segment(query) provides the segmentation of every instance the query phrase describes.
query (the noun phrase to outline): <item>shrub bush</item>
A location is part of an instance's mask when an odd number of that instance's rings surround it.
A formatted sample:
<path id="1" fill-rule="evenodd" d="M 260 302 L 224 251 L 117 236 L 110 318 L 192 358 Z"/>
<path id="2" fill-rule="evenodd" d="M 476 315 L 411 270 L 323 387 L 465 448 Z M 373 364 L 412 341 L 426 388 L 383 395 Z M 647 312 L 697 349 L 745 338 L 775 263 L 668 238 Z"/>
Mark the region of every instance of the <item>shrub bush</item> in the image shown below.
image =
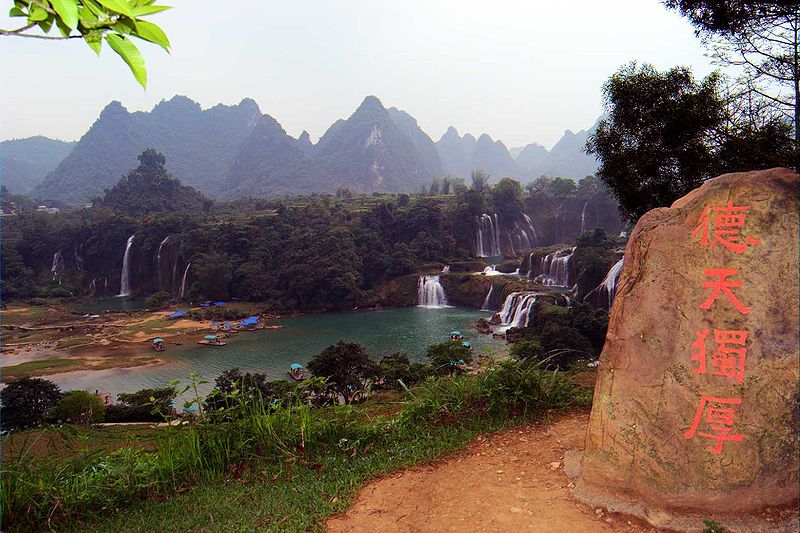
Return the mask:
<path id="1" fill-rule="evenodd" d="M 41 424 L 47 412 L 54 406 L 61 396 L 61 391 L 53 382 L 39 378 L 24 378 L 8 384 L 2 392 L 0 399 L 2 403 L 0 407 L 0 416 L 4 429 L 22 429 L 37 426 Z"/>
<path id="2" fill-rule="evenodd" d="M 98 423 L 103 421 L 106 407 L 101 399 L 94 394 L 81 390 L 74 390 L 66 393 L 62 396 L 48 414 L 47 418 L 54 421 L 62 421 L 77 424 L 85 424 Z"/>

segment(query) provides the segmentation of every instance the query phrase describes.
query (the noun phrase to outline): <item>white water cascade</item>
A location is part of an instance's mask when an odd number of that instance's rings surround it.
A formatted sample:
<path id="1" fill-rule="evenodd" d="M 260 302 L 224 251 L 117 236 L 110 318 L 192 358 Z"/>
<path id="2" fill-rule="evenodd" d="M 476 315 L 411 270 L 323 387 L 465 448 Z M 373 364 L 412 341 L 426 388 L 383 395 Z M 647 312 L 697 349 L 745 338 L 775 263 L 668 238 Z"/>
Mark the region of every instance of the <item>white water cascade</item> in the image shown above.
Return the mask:
<path id="1" fill-rule="evenodd" d="M 478 228 L 476 231 L 476 257 L 494 257 L 503 255 L 500 249 L 499 223 L 496 213 L 494 216 L 487 214 L 483 214 L 478 220 Z"/>
<path id="2" fill-rule="evenodd" d="M 52 275 L 53 273 L 53 281 L 58 281 L 60 285 L 62 280 L 61 281 L 62 274 L 65 268 L 64 260 L 60 248 L 54 255 L 51 270 Z"/>
<path id="3" fill-rule="evenodd" d="M 134 239 L 134 235 L 131 235 L 127 241 L 123 261 L 120 283 L 120 293 L 116 296 L 121 297 L 125 297 L 131 294 L 129 270 L 130 272 L 130 250 Z"/>
<path id="4" fill-rule="evenodd" d="M 182 281 L 181 283 L 179 296 L 181 299 L 184 297 L 185 293 L 187 277 L 189 269 L 191 265 L 191 261 L 187 265 L 183 275 Z"/>
<path id="5" fill-rule="evenodd" d="M 159 288 L 162 288 L 161 264 L 161 251 L 163 246 L 169 241 L 170 235 L 167 235 L 161 242 L 157 250 L 156 262 L 157 264 L 157 274 L 158 278 Z"/>
<path id="6" fill-rule="evenodd" d="M 513 292 L 507 296 L 500 311 L 500 317 L 503 328 L 500 329 L 503 331 L 513 327 L 527 327 L 532 306 L 535 304 L 538 293 L 526 292 Z"/>
<path id="7" fill-rule="evenodd" d="M 582 235 L 586 230 L 586 212 L 589 202 L 586 202 L 583 207 L 583 209 L 581 215 L 581 227 L 580 234 Z"/>
<path id="8" fill-rule="evenodd" d="M 437 308 L 448 307 L 448 303 L 444 289 L 440 282 L 439 275 L 426 275 L 420 277 L 418 283 L 418 307 Z"/>
<path id="9" fill-rule="evenodd" d="M 442 272 L 443 273 L 449 273 L 450 271 L 450 267 L 451 266 L 447 265 L 443 267 Z"/>
<path id="10" fill-rule="evenodd" d="M 529 250 L 538 244 L 538 237 L 535 228 L 531 219 L 528 215 L 523 213 L 521 224 L 520 221 L 515 222 L 514 229 L 511 234 L 511 242 L 514 252 Z"/>
<path id="11" fill-rule="evenodd" d="M 492 298 L 495 288 L 494 282 L 490 287 L 490 289 L 485 298 L 481 307 L 482 312 L 483 311 L 487 311 L 491 310 L 490 307 Z"/>
<path id="12" fill-rule="evenodd" d="M 601 284 L 599 288 L 605 292 L 608 297 L 608 308 L 611 309 L 611 307 L 614 303 L 614 295 L 617 289 L 617 282 L 619 279 L 619 273 L 622 272 L 622 264 L 625 260 L 624 256 L 623 258 L 616 262 L 611 268 Z"/>
<path id="13" fill-rule="evenodd" d="M 571 279 L 569 266 L 571 258 L 575 248 L 575 247 L 558 250 L 558 251 L 547 255 L 540 260 L 540 274 L 536 279 L 544 285 L 553 286 L 562 286 L 566 287 L 570 286 Z"/>
<path id="14" fill-rule="evenodd" d="M 624 257 L 613 265 L 602 282 L 602 286 L 604 286 L 608 294 L 609 310 L 613 304 L 617 282 L 624 263 Z"/>

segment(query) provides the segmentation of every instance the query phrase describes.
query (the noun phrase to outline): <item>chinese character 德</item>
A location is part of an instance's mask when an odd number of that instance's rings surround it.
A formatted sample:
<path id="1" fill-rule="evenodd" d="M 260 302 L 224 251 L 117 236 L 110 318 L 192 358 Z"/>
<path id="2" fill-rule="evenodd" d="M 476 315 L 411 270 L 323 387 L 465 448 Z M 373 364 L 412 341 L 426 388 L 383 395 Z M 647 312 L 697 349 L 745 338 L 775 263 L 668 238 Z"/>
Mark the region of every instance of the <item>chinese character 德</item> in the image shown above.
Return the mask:
<path id="1" fill-rule="evenodd" d="M 718 243 L 736 253 L 744 253 L 749 245 L 757 245 L 761 242 L 759 238 L 741 235 L 741 230 L 744 224 L 749 206 L 734 206 L 731 200 L 724 206 L 706 206 L 703 211 L 700 222 L 693 232 L 692 237 L 699 235 L 702 246 L 713 248 Z M 713 217 L 714 228 L 712 233 L 711 224 Z M 717 213 L 712 217 L 712 213 Z"/>
<path id="2" fill-rule="evenodd" d="M 691 439 L 696 435 L 716 441 L 714 445 L 707 447 L 711 452 L 717 454 L 721 453 L 723 442 L 728 441 L 737 442 L 742 441 L 744 437 L 740 434 L 733 434 L 734 410 L 732 406 L 741 404 L 741 398 L 723 398 L 701 395 L 699 406 L 689 428 L 684 434 L 685 439 Z M 697 431 L 705 413 L 705 421 L 712 432 Z"/>
<path id="3" fill-rule="evenodd" d="M 731 289 L 743 286 L 743 281 L 730 281 L 726 279 L 738 273 L 738 269 L 717 268 L 719 269 L 708 269 L 704 270 L 705 277 L 710 278 L 716 277 L 717 279 L 704 282 L 703 287 L 713 289 L 706 301 L 698 306 L 702 309 L 710 309 L 719 294 L 722 293 L 727 296 L 738 311 L 743 314 L 748 314 L 751 309 L 745 306 L 736 298 Z"/>
<path id="4" fill-rule="evenodd" d="M 714 338 L 717 348 L 711 357 L 712 375 L 718 375 L 734 379 L 740 383 L 744 381 L 745 363 L 747 352 L 746 343 L 749 332 L 740 330 L 718 330 L 714 329 Z M 692 356 L 692 361 L 696 361 L 698 365 L 692 372 L 699 374 L 705 374 L 707 370 L 707 351 L 705 342 L 710 330 L 706 329 L 698 331 L 697 338 L 690 347 L 697 350 Z"/>

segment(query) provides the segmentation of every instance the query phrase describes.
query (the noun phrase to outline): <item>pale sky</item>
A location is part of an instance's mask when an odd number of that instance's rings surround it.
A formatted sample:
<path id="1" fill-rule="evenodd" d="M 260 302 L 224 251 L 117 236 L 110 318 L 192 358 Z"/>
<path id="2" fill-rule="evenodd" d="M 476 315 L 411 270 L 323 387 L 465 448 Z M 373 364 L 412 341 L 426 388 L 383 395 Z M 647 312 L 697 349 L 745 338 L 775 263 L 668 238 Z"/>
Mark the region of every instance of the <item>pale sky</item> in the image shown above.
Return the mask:
<path id="1" fill-rule="evenodd" d="M 602 112 L 601 84 L 619 67 L 632 60 L 649 62 L 662 69 L 678 65 L 690 66 L 698 78 L 714 70 L 687 22 L 655 0 L 324 0 L 273 1 L 160 0 L 175 8 L 151 18 L 166 31 L 174 47 L 171 56 L 154 45 L 141 44 L 150 77 L 146 92 L 135 81 L 124 64 L 107 46 L 99 58 L 81 41 L 53 42 L 0 36 L 0 140 L 40 134 L 66 140 L 79 139 L 111 100 L 120 100 L 129 111 L 146 110 L 176 94 L 186 95 L 207 108 L 217 103 L 233 104 L 249 96 L 296 138 L 305 128 L 315 141 L 336 119 L 348 117 L 366 95 L 374 94 L 388 107 L 395 106 L 410 113 L 435 142 L 451 124 L 461 132 L 486 133 L 512 147 L 538 142 L 550 148 L 566 130 L 587 129 Z M 20 19 L 0 18 L 3 30 L 20 25 Z M 3 13 L 12 3 L 3 1 Z"/>

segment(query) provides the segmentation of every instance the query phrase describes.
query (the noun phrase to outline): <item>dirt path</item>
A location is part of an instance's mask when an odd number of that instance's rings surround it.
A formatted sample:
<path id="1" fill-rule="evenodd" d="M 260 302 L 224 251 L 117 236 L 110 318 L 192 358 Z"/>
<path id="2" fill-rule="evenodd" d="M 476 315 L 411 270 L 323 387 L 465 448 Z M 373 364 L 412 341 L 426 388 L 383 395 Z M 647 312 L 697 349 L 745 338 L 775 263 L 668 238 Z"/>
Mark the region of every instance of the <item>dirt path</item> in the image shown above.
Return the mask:
<path id="1" fill-rule="evenodd" d="M 620 532 L 639 533 L 656 531 L 649 526 L 626 516 L 605 514 L 575 501 L 570 494 L 571 482 L 562 469 L 565 450 L 581 450 L 588 421 L 588 411 L 561 416 L 550 423 L 535 424 L 480 438 L 461 453 L 443 463 L 408 470 L 369 484 L 362 490 L 354 504 L 346 514 L 332 518 L 327 525 L 328 532 L 373 532 L 378 531 L 423 532 L 476 532 L 481 531 L 569 533 Z"/>

